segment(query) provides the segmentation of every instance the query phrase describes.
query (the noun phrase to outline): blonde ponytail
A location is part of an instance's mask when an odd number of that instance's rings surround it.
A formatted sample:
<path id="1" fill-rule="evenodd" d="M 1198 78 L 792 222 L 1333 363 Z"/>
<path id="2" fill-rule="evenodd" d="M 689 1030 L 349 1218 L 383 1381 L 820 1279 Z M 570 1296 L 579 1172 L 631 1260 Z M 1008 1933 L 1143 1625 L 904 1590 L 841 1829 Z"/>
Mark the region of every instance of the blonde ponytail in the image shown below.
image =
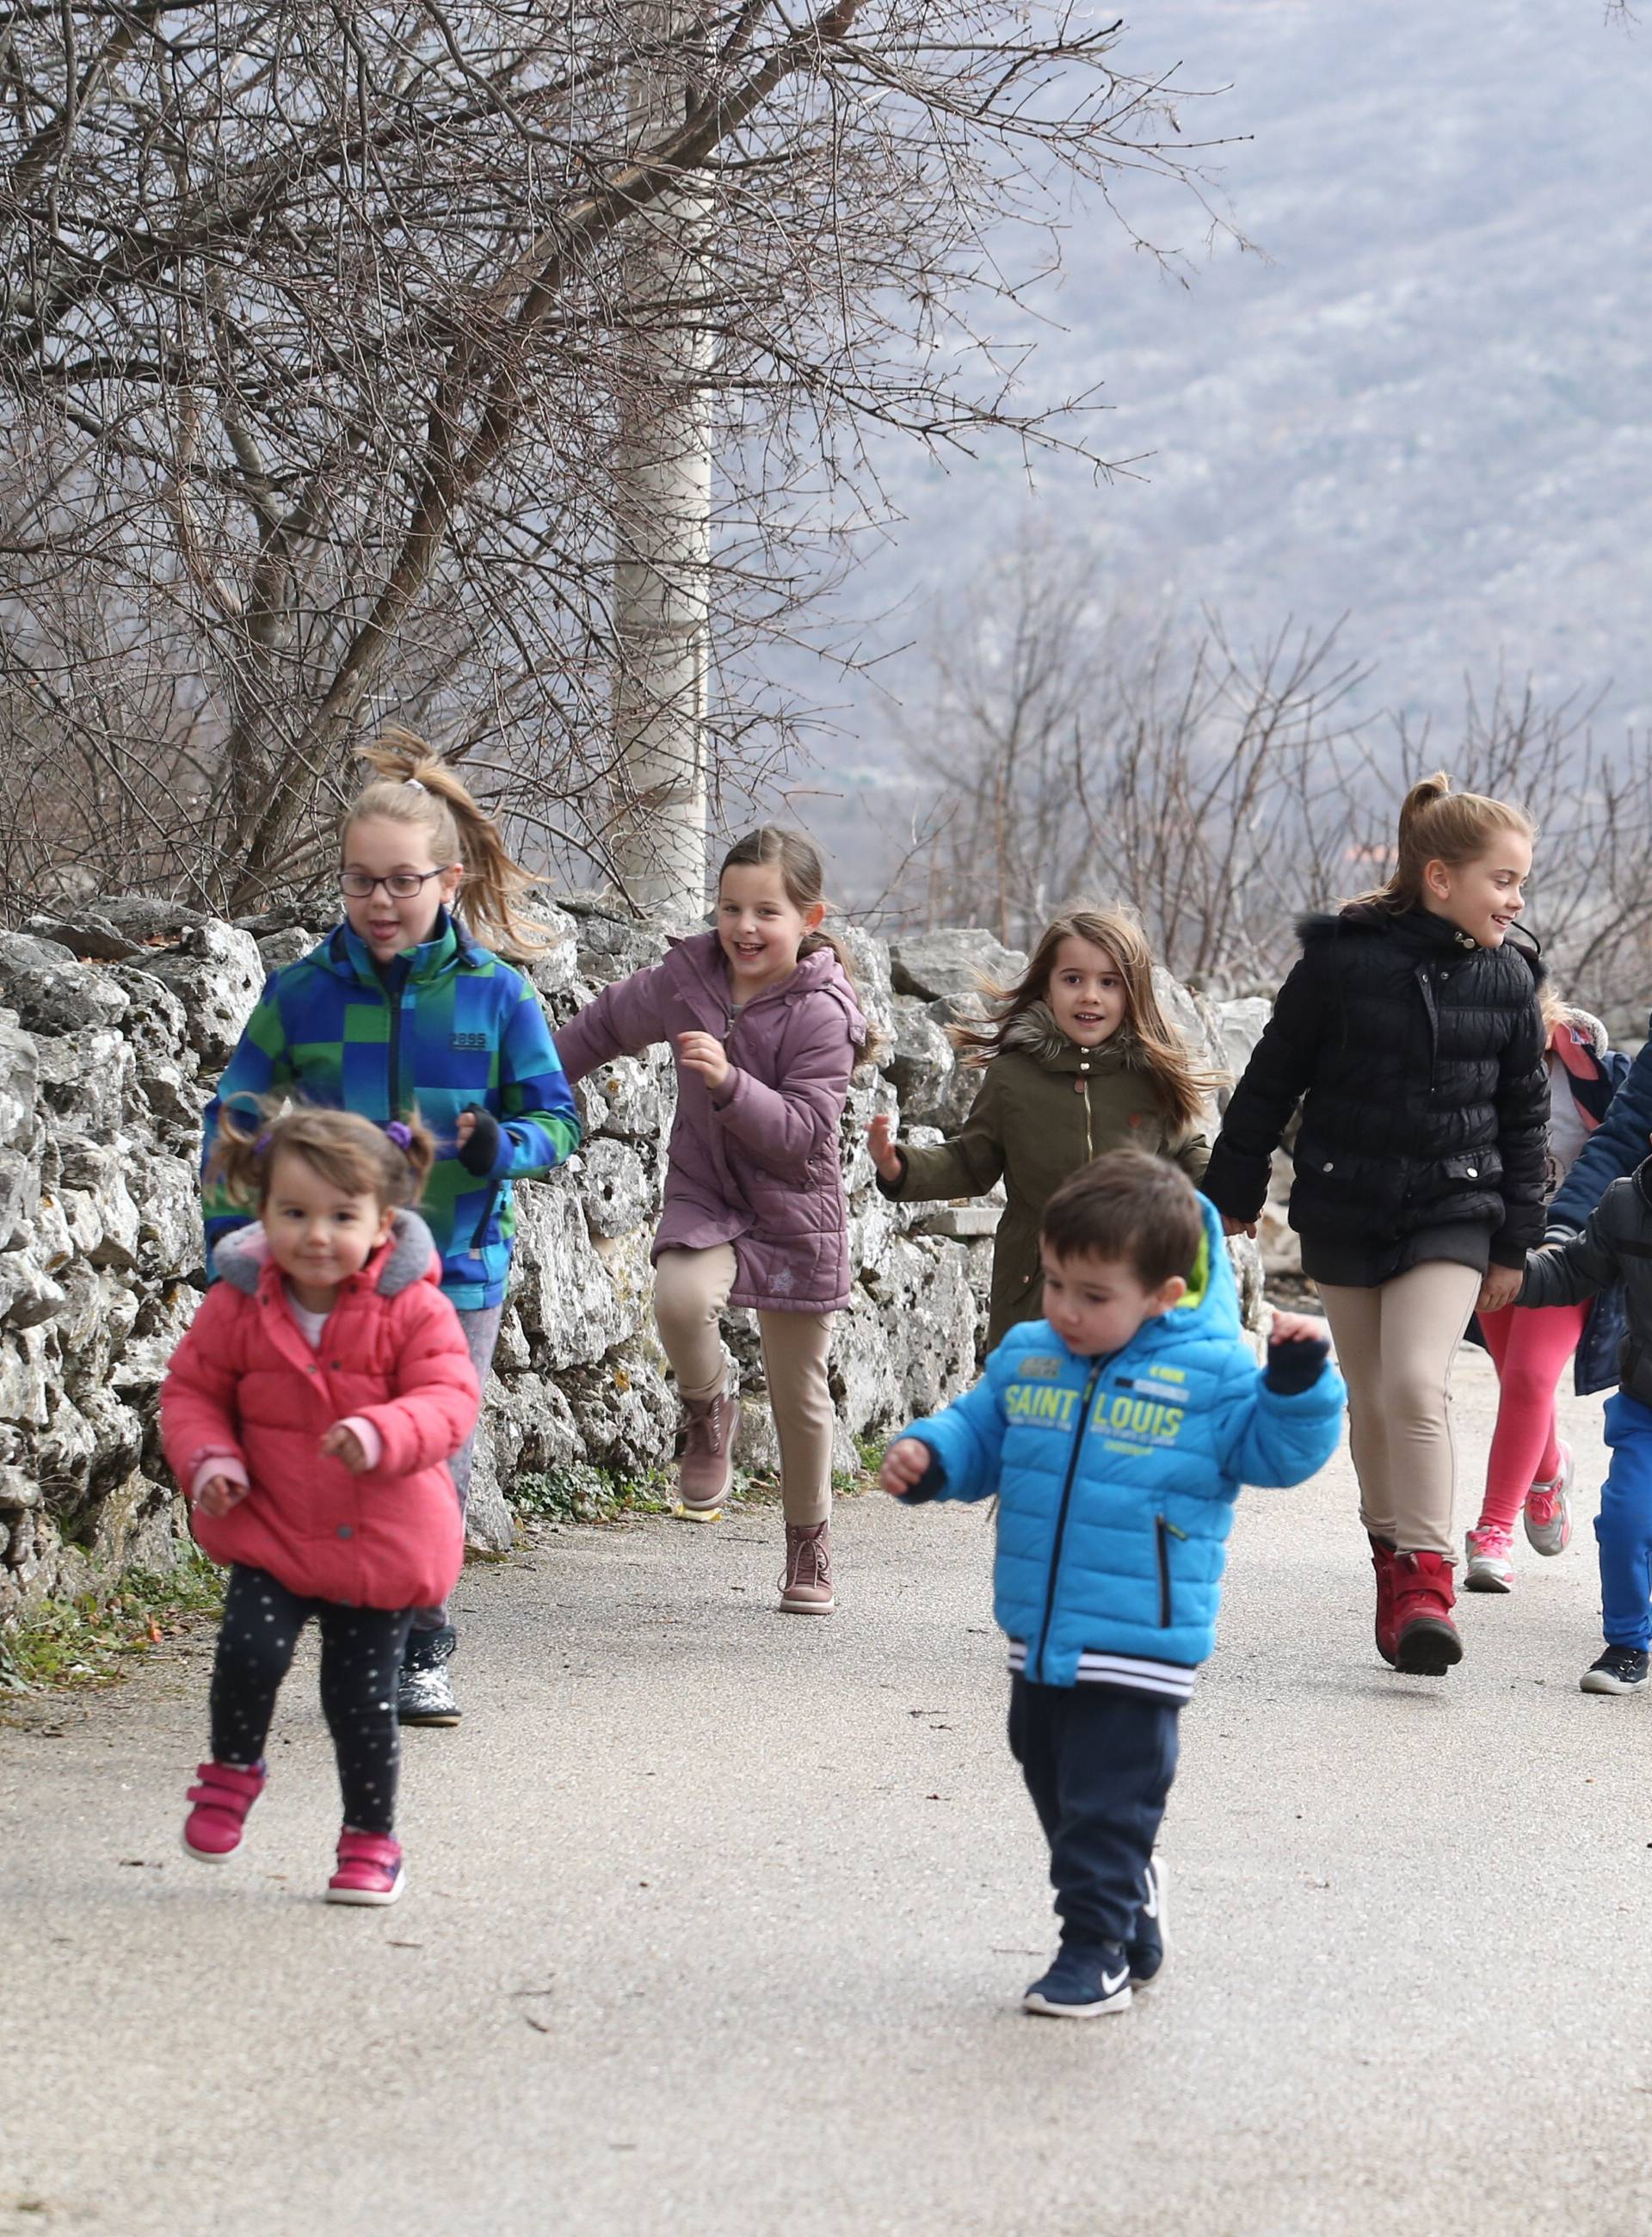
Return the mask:
<path id="1" fill-rule="evenodd" d="M 544 933 L 515 913 L 514 900 L 544 881 L 519 864 L 508 855 L 494 819 L 479 805 L 457 775 L 415 733 L 391 726 L 357 756 L 375 773 L 347 813 L 343 831 L 367 816 L 378 817 L 418 828 L 427 835 L 435 861 L 457 861 L 465 869 L 465 881 L 457 906 L 466 924 L 486 944 L 527 953 L 540 951 L 548 944 Z"/>
<path id="2" fill-rule="evenodd" d="M 1356 897 L 1359 903 L 1396 913 L 1421 905 L 1427 864 L 1437 860 L 1455 869 L 1486 853 L 1499 832 L 1516 831 L 1535 843 L 1538 828 L 1523 808 L 1477 794 L 1453 792 L 1449 775 L 1438 770 L 1410 787 L 1399 810 L 1396 864 L 1393 873 L 1382 886 Z"/>

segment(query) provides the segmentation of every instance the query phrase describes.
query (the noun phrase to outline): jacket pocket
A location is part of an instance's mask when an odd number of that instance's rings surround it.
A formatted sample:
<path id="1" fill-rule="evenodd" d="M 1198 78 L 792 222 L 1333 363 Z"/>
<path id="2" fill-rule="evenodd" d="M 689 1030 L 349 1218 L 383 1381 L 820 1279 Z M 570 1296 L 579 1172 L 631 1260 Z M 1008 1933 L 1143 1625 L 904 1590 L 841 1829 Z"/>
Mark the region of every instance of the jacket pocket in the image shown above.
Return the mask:
<path id="1" fill-rule="evenodd" d="M 469 1250 L 472 1255 L 479 1255 L 487 1247 L 490 1232 L 502 1202 L 503 1185 L 497 1182 L 489 1188 L 481 1215 L 474 1226 L 469 1240 Z"/>
<path id="2" fill-rule="evenodd" d="M 1173 1621 L 1173 1600 L 1169 1542 L 1173 1537 L 1186 1541 L 1187 1534 L 1161 1514 L 1155 1517 L 1155 1543 L 1159 1589 L 1159 1624 L 1161 1628 L 1169 1628 Z"/>

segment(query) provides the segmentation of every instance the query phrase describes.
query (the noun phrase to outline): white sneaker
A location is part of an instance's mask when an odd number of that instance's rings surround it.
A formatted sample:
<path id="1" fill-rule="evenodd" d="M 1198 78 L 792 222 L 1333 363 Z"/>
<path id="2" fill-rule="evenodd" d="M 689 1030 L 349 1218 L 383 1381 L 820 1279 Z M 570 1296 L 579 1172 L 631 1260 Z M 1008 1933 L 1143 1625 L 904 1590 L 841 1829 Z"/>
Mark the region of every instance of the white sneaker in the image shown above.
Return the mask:
<path id="1" fill-rule="evenodd" d="M 1566 1548 L 1571 1534 L 1572 1521 L 1569 1495 L 1575 1475 L 1575 1462 L 1571 1448 L 1563 1442 L 1559 1446 L 1561 1466 L 1559 1473 L 1552 1481 L 1534 1482 L 1527 1492 L 1522 1514 L 1528 1543 L 1541 1555 L 1557 1555 Z"/>
<path id="2" fill-rule="evenodd" d="M 1514 1574 L 1511 1558 L 1511 1537 L 1509 1533 L 1483 1529 L 1465 1534 L 1465 1568 L 1462 1587 L 1467 1591 L 1508 1594 L 1513 1589 Z"/>

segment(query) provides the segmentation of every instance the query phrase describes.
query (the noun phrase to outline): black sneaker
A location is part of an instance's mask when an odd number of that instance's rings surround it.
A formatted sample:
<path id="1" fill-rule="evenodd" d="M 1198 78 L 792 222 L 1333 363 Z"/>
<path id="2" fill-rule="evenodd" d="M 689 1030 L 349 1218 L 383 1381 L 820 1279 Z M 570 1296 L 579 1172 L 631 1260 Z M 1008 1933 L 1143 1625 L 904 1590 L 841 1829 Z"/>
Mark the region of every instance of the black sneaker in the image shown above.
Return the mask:
<path id="1" fill-rule="evenodd" d="M 1130 1962 L 1121 1943 L 1113 1943 L 1094 1946 L 1064 1943 L 1046 1975 L 1025 1991 L 1022 2009 L 1032 2014 L 1083 2020 L 1127 2007 L 1132 1999 Z"/>
<path id="2" fill-rule="evenodd" d="M 1580 1680 L 1580 1689 L 1587 1693 L 1621 1694 L 1645 1689 L 1649 1679 L 1649 1653 L 1626 1646 L 1609 1646 Z"/>
<path id="3" fill-rule="evenodd" d="M 438 1630 L 411 1633 L 398 1679 L 397 1721 L 403 1726 L 453 1726 L 459 1723 L 460 1712 L 447 1666 L 457 1646 L 456 1633 L 450 1625 Z"/>
<path id="4" fill-rule="evenodd" d="M 1156 1855 L 1150 1858 L 1143 1880 L 1146 1892 L 1138 1913 L 1134 1935 L 1125 1946 L 1130 1967 L 1131 1986 L 1141 1988 L 1155 1981 L 1161 1972 L 1167 1951 L 1166 1872 L 1162 1859 Z"/>

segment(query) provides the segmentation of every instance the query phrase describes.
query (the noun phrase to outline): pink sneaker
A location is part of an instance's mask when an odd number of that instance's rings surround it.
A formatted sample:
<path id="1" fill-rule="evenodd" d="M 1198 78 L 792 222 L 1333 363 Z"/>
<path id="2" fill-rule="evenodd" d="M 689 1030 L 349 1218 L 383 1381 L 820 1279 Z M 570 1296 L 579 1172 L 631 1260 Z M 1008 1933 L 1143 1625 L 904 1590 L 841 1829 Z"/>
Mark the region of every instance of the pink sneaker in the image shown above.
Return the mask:
<path id="1" fill-rule="evenodd" d="M 1572 1528 L 1569 1494 L 1575 1476 L 1574 1457 L 1570 1448 L 1563 1442 L 1559 1446 L 1561 1465 L 1559 1473 L 1550 1481 L 1535 1481 L 1528 1490 L 1523 1505 L 1523 1525 L 1528 1541 L 1540 1555 L 1558 1555 L 1569 1544 Z"/>
<path id="2" fill-rule="evenodd" d="M 338 1869 L 328 1881 L 327 1901 L 364 1906 L 387 1906 L 399 1900 L 405 1889 L 402 1847 L 391 1837 L 346 1830 L 341 1831 L 337 1848 Z"/>
<path id="3" fill-rule="evenodd" d="M 1465 1591 L 1507 1594 L 1513 1589 L 1512 1541 L 1510 1532 L 1483 1524 L 1464 1534 L 1465 1569 L 1463 1581 Z"/>
<path id="4" fill-rule="evenodd" d="M 214 1760 L 198 1765 L 197 1783 L 188 1791 L 188 1798 L 194 1805 L 182 1829 L 182 1845 L 186 1854 L 199 1861 L 216 1863 L 227 1860 L 241 1847 L 245 1818 L 267 1783 L 267 1772 L 262 1762 L 248 1770 L 237 1769 Z"/>

